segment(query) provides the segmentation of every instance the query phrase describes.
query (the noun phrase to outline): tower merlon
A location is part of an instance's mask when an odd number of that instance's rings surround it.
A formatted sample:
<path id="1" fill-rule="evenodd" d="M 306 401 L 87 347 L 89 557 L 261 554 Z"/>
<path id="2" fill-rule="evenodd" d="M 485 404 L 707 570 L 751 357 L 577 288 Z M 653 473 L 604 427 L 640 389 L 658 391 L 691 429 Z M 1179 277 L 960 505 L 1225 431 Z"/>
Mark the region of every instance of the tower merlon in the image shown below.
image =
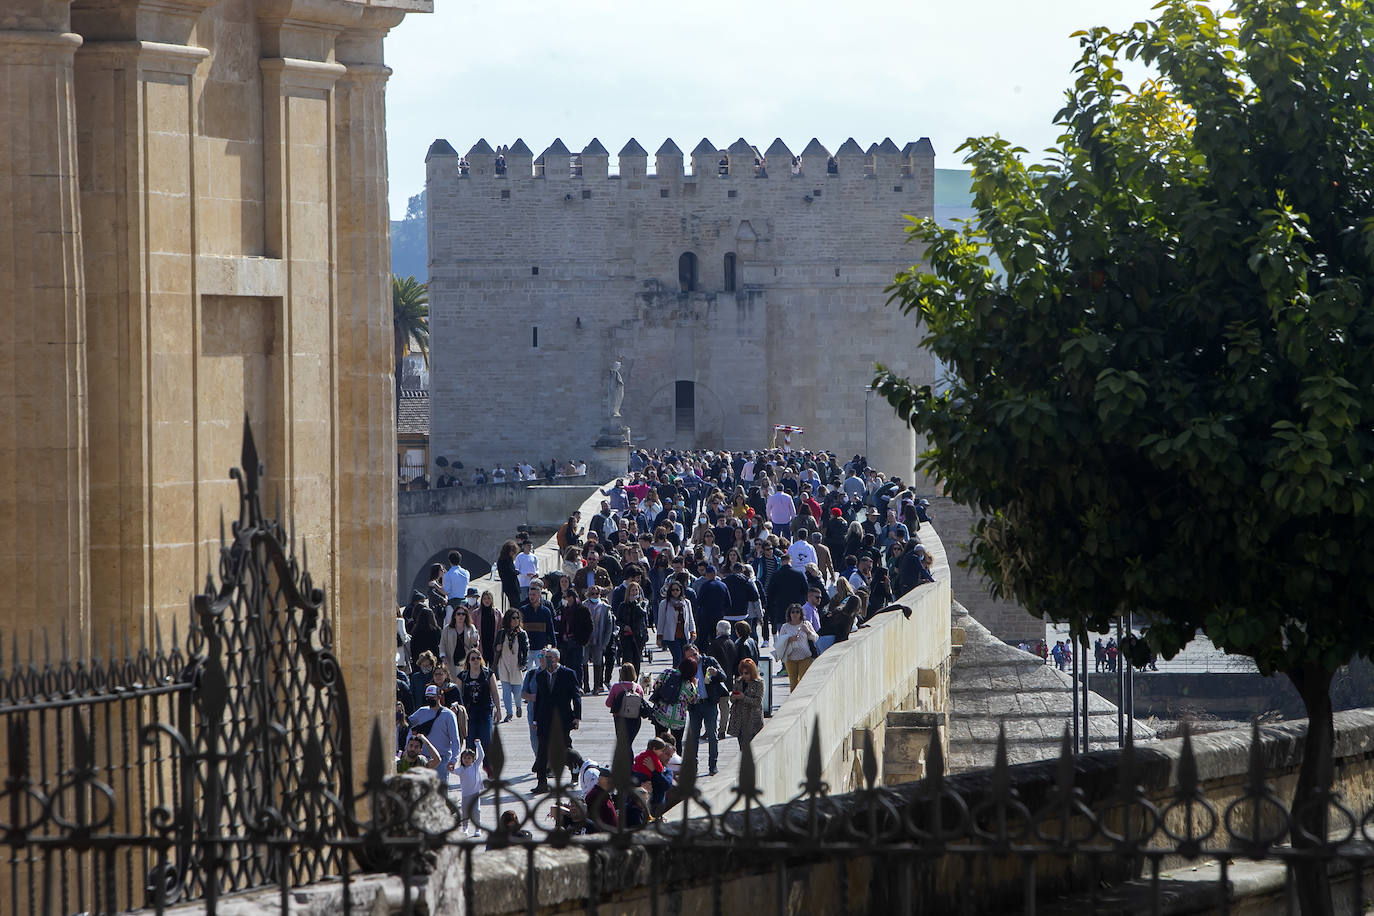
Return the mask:
<path id="1" fill-rule="evenodd" d="M 640 179 L 645 177 L 647 172 L 647 151 L 640 145 L 636 139 L 632 138 L 623 146 L 618 155 L 620 178 Z"/>

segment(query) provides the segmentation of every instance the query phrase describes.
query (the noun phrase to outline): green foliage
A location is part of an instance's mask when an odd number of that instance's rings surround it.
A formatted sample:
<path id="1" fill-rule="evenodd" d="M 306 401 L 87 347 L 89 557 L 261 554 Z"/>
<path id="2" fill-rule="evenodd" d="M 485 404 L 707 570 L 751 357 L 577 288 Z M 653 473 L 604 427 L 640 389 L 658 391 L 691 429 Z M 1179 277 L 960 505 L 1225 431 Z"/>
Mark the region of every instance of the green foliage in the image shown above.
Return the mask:
<path id="1" fill-rule="evenodd" d="M 1083 54 L 1058 122 L 1064 130 L 1048 164 L 1025 164 L 1022 150 L 997 137 L 968 140 L 976 216 L 962 233 L 920 220 L 911 227 L 930 264 L 898 275 L 892 300 L 925 324 L 922 344 L 946 366 L 948 388 L 937 391 L 878 370 L 880 392 L 931 442 L 921 465 L 987 518 L 975 530 L 972 556 L 999 594 L 1014 595 L 1034 613 L 1100 632 L 1124 609 L 1146 617 L 1152 646 L 1168 659 L 1200 629 L 1225 650 L 1253 656 L 1262 671 L 1329 672 L 1374 648 L 1374 489 L 1374 138 L 1370 55 L 1374 10 L 1363 0 L 1239 0 L 1224 17 L 1203 4 L 1166 0 L 1156 21 L 1079 33 Z M 1143 61 L 1158 77 L 1135 90 L 1123 85 L 1121 65 Z"/>
<path id="2" fill-rule="evenodd" d="M 392 275 L 394 366 L 397 396 L 399 397 L 403 357 L 410 346 L 414 346 L 422 354 L 427 366 L 429 359 L 428 343 L 429 339 L 427 296 L 427 285 L 419 282 L 412 276 L 402 278 Z"/>

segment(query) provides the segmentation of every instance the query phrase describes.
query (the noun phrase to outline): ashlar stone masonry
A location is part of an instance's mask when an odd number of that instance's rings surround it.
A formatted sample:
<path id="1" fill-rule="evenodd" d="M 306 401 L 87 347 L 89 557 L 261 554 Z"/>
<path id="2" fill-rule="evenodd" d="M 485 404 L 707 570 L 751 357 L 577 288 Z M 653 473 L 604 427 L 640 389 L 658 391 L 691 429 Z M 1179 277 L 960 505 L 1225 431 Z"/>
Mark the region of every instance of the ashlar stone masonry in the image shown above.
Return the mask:
<path id="1" fill-rule="evenodd" d="M 496 171 L 497 150 L 481 139 L 468 151 L 466 171 L 451 143 L 435 140 L 427 158 L 427 209 L 430 267 L 432 453 L 474 465 L 586 457 L 605 422 L 606 372 L 619 359 L 626 379 L 622 416 L 637 442 L 683 447 L 756 447 L 768 441 L 774 423 L 803 426 L 803 441 L 848 453 L 865 452 L 875 465 L 908 475 L 914 463 L 914 437 L 885 404 L 865 395 L 877 362 L 922 382 L 936 379 L 934 360 L 918 348 L 915 320 L 885 305 L 895 273 L 921 260 L 921 248 L 906 244 L 905 217 L 933 215 L 933 148 L 926 138 L 900 149 L 889 139 L 864 151 L 851 138 L 835 154 L 836 172 L 827 171 L 828 151 L 815 140 L 802 152 L 801 174 L 792 174 L 792 152 L 778 139 L 756 169 L 754 148 L 741 139 L 724 151 L 707 139 L 696 145 L 685 173 L 683 152 L 669 139 L 658 149 L 652 174 L 645 149 L 632 139 L 620 150 L 618 174 L 608 174 L 608 150 L 595 139 L 576 155 L 558 140 L 536 159 L 521 140 L 504 149 L 505 173 Z"/>
<path id="2" fill-rule="evenodd" d="M 237 513 L 237 492 L 226 472 L 237 463 L 244 416 L 252 419 L 273 490 L 308 550 L 314 581 L 325 586 L 354 710 L 353 735 L 365 743 L 374 717 L 391 714 L 390 642 L 395 570 L 395 411 L 392 390 L 383 38 L 409 11 L 430 11 L 433 0 L 4 0 L 0 8 L 0 550 L 8 565 L 0 587 L 0 631 L 8 644 L 46 629 L 55 645 L 64 626 L 72 646 L 170 630 L 216 563 L 221 519 Z"/>

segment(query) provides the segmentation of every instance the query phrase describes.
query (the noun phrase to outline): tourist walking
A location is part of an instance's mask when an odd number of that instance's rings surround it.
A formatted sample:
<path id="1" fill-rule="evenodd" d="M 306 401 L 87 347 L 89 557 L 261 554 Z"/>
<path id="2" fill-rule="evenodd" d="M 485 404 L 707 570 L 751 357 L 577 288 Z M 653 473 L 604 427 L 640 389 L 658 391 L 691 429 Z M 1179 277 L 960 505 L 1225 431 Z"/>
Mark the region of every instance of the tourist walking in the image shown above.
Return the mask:
<path id="1" fill-rule="evenodd" d="M 472 648 L 468 652 L 464 666 L 460 672 L 458 683 L 461 689 L 462 703 L 467 712 L 468 723 L 466 735 L 466 745 L 471 748 L 477 740 L 490 744 L 494 717 L 499 710 L 501 701 L 496 675 L 485 665 L 479 648 Z"/>
<path id="2" fill-rule="evenodd" d="M 496 639 L 494 651 L 495 672 L 500 682 L 505 710 L 503 723 L 521 715 L 520 694 L 522 681 L 528 665 L 529 647 L 528 637 L 521 626 L 521 616 L 519 610 L 511 609 L 505 613 L 505 622 Z"/>
<path id="3" fill-rule="evenodd" d="M 775 634 L 773 650 L 775 658 L 785 665 L 788 674 L 790 691 L 795 692 L 802 677 L 810 667 L 813 661 L 812 644 L 818 637 L 817 632 L 805 618 L 800 603 L 792 603 L 787 610 L 787 619 Z"/>
<path id="4" fill-rule="evenodd" d="M 636 669 L 632 663 L 621 664 L 619 671 L 619 681 L 611 687 L 607 697 L 606 704 L 613 718 L 617 736 L 617 742 L 623 741 L 632 752 L 633 744 L 641 727 L 644 709 L 644 697 L 643 688 L 638 684 Z"/>
<path id="5" fill-rule="evenodd" d="M 742 750 L 763 727 L 763 707 L 764 686 L 754 659 L 746 658 L 741 659 L 730 698 L 730 708 L 726 734 L 736 737 Z"/>

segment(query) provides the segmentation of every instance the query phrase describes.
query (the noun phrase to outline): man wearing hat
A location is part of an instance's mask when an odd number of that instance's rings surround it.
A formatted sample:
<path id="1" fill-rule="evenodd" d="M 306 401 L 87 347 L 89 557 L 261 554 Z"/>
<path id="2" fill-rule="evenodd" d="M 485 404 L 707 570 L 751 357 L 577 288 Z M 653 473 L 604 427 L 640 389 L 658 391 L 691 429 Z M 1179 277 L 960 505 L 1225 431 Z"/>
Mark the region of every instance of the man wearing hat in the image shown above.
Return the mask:
<path id="1" fill-rule="evenodd" d="M 444 794 L 448 791 L 448 774 L 454 770 L 458 755 L 462 748 L 456 716 L 452 711 L 442 706 L 438 687 L 430 683 L 424 690 L 425 700 L 428 705 L 417 710 L 409 718 L 412 734 L 425 734 L 430 743 L 440 754 L 440 764 L 437 769 Z"/>

